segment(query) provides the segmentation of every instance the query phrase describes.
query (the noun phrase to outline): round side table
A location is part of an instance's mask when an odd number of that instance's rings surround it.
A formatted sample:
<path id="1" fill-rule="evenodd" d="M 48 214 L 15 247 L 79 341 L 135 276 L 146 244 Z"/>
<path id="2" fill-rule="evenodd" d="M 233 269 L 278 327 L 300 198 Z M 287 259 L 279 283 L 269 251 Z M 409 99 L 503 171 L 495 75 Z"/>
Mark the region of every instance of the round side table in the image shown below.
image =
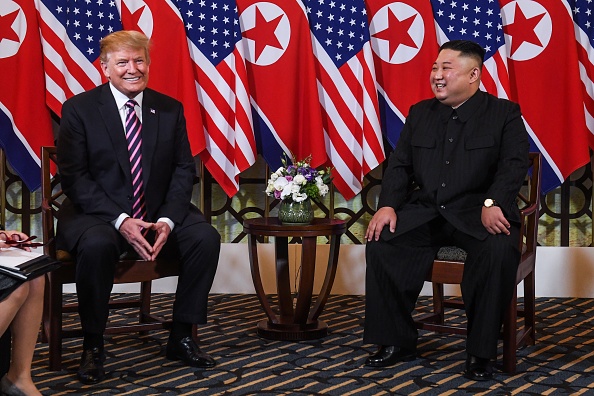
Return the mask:
<path id="1" fill-rule="evenodd" d="M 258 298 L 268 318 L 258 323 L 257 332 L 262 337 L 275 340 L 291 340 L 295 341 L 321 338 L 327 335 L 328 327 L 326 323 L 318 319 L 325 305 L 333 284 L 337 268 L 341 235 L 346 232 L 346 221 L 316 217 L 310 225 L 284 225 L 275 217 L 245 220 L 243 225 L 249 241 L 249 256 L 253 281 Z M 264 290 L 261 279 L 257 248 L 257 238 L 263 236 L 271 236 L 275 238 L 276 279 L 278 296 L 278 314 L 273 310 Z M 323 285 L 312 308 L 312 294 L 314 279 L 317 236 L 328 236 L 330 240 L 330 248 L 328 264 Z M 294 306 L 290 285 L 288 251 L 288 241 L 290 237 L 300 237 L 302 241 L 301 275 L 297 291 L 297 300 Z"/>

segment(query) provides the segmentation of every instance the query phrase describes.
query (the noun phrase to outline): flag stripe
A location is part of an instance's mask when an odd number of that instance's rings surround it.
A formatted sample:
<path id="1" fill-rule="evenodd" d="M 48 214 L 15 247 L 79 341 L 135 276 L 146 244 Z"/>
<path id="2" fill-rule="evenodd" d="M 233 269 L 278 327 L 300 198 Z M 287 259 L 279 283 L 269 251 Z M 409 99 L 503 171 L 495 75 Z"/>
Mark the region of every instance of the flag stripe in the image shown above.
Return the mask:
<path id="1" fill-rule="evenodd" d="M 97 67 L 89 61 L 71 41 L 65 28 L 56 18 L 43 1 L 37 0 L 36 4 L 40 23 L 46 79 L 47 104 L 56 114 L 60 115 L 62 103 L 69 97 L 92 88 L 102 83 L 102 77 Z"/>

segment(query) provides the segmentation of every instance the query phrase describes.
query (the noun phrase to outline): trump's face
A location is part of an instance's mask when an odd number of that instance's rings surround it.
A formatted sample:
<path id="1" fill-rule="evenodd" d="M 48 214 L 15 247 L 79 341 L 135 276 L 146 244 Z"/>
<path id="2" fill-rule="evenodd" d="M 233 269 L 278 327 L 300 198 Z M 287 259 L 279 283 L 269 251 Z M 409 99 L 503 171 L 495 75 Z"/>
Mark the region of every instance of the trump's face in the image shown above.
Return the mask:
<path id="1" fill-rule="evenodd" d="M 101 63 L 102 70 L 107 79 L 111 82 L 116 89 L 124 94 L 129 98 L 133 98 L 139 93 L 143 91 L 147 86 L 149 74 L 149 65 L 146 53 L 143 48 L 135 49 L 125 48 L 120 50 L 111 52 L 107 54 L 107 61 Z"/>

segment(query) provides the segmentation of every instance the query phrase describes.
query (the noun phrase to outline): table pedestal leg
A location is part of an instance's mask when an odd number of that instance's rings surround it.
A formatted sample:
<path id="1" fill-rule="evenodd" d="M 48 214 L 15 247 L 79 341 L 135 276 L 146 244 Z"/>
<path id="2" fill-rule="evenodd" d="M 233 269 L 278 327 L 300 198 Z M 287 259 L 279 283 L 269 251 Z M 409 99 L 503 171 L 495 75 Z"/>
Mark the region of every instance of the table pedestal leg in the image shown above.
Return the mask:
<path id="1" fill-rule="evenodd" d="M 288 267 L 288 238 L 278 237 L 275 240 L 277 287 L 279 302 L 280 317 L 276 323 L 269 320 L 264 320 L 258 323 L 258 334 L 265 338 L 277 340 L 289 340 L 294 341 L 316 339 L 326 336 L 328 327 L 325 322 L 315 319 L 311 320 L 309 313 L 311 306 L 315 269 L 316 249 L 317 237 L 302 237 L 302 250 L 301 273 L 297 294 L 297 299 L 294 310 L 293 306 Z"/>

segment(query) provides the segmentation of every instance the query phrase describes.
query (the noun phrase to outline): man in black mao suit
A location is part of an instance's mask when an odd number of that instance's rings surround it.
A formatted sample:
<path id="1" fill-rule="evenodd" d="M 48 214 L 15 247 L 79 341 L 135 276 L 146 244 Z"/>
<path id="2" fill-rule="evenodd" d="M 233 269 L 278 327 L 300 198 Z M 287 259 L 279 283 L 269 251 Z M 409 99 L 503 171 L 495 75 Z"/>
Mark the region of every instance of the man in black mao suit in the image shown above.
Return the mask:
<path id="1" fill-rule="evenodd" d="M 416 357 L 417 332 L 411 315 L 429 269 L 439 248 L 445 245 L 457 245 L 468 252 L 461 286 L 468 322 L 466 377 L 476 380 L 492 379 L 491 359 L 497 355 L 497 342 L 504 310 L 512 296 L 520 253 L 517 248 L 519 233 L 519 213 L 515 200 L 527 172 L 529 147 L 528 136 L 517 104 L 497 98 L 479 90 L 484 50 L 474 42 L 457 40 L 443 44 L 431 72 L 430 81 L 435 97 L 412 106 L 399 140 L 390 158 L 384 175 L 377 210 L 366 231 L 366 310 L 364 342 L 379 345 L 378 351 L 367 358 L 366 365 L 372 367 L 384 367 Z"/>
<path id="2" fill-rule="evenodd" d="M 149 72 L 149 40 L 144 34 L 132 31 L 119 31 L 106 36 L 101 42 L 101 67 L 109 82 L 64 102 L 57 145 L 60 175 L 67 199 L 59 213 L 57 241 L 59 248 L 69 250 L 76 258 L 76 287 L 80 306 L 79 311 L 84 334 L 83 351 L 78 377 L 82 383 L 97 383 L 105 377 L 103 336 L 108 316 L 107 304 L 113 284 L 115 264 L 122 253 L 132 252 L 144 259 L 154 259 L 159 255 L 172 255 L 180 258 L 180 273 L 173 310 L 173 325 L 167 346 L 166 357 L 192 366 L 206 368 L 213 367 L 216 361 L 200 351 L 191 336 L 192 325 L 206 323 L 207 300 L 217 267 L 220 247 L 220 236 L 197 208 L 190 203 L 195 172 L 195 165 L 188 141 L 182 104 L 174 99 L 147 88 Z M 129 121 L 135 126 L 140 121 L 140 154 L 137 158 L 143 172 L 133 182 L 131 160 L 126 135 Z M 138 201 L 142 211 L 132 207 L 143 193 L 145 202 Z M 132 98 L 136 103 L 126 104 Z"/>

